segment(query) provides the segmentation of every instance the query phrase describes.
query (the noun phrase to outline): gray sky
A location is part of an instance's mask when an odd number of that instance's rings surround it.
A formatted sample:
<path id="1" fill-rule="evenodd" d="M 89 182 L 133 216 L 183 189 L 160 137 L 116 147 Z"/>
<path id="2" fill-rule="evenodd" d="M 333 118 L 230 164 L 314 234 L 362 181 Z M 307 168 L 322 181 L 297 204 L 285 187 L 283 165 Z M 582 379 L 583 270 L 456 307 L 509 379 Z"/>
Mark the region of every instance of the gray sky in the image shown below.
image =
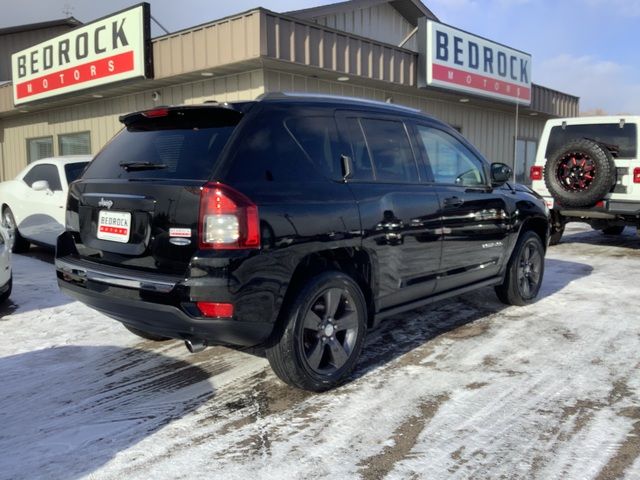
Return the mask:
<path id="1" fill-rule="evenodd" d="M 533 54 L 533 82 L 581 97 L 581 111 L 602 109 L 610 113 L 640 113 L 640 4 L 640 0 L 422 0 L 443 22 Z M 192 0 L 150 0 L 152 15 L 171 32 L 260 6 L 279 12 L 299 9 L 330 3 L 332 0 L 244 0 L 222 1 Z M 0 27 L 64 18 L 65 7 L 71 9 L 72 15 L 84 23 L 136 4 L 135 0 L 0 0 Z M 155 24 L 152 31 L 154 37 L 163 33 Z"/>

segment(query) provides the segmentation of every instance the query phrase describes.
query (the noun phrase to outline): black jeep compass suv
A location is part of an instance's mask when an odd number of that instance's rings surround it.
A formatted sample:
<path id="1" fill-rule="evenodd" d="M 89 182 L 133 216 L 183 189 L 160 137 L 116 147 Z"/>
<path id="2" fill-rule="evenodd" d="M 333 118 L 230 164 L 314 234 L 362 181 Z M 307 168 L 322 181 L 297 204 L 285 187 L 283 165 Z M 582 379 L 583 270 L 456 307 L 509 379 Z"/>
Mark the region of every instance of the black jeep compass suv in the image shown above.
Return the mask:
<path id="1" fill-rule="evenodd" d="M 520 306 L 534 299 L 541 285 L 549 226 L 546 207 L 532 191 L 506 183 L 511 171 L 505 164 L 488 164 L 479 152 L 451 127 L 411 109 L 363 100 L 270 93 L 257 101 L 157 108 L 120 117 L 124 127 L 89 165 L 81 178 L 69 187 L 65 232 L 58 239 L 56 255 L 57 280 L 63 291 L 120 322 L 137 335 L 153 340 L 182 339 L 192 351 L 214 344 L 263 347 L 274 371 L 286 383 L 318 392 L 336 386 L 352 371 L 360 353 L 366 331 L 384 317 L 472 289 L 494 286 L 500 300 Z"/>

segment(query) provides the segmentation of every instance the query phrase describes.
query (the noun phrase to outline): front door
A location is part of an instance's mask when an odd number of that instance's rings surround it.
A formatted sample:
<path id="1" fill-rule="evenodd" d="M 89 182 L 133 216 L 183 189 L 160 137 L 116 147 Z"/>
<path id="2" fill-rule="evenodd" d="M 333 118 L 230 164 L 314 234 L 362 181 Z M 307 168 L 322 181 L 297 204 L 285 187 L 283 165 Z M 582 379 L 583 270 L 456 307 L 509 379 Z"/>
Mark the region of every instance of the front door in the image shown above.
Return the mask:
<path id="1" fill-rule="evenodd" d="M 458 137 L 437 128 L 426 125 L 416 125 L 418 137 L 426 151 L 434 181 L 434 185 L 438 192 L 442 222 L 443 250 L 441 268 L 436 291 L 442 292 L 496 276 L 500 269 L 507 253 L 507 236 L 510 229 L 512 216 L 500 190 L 491 188 L 487 163 Z"/>

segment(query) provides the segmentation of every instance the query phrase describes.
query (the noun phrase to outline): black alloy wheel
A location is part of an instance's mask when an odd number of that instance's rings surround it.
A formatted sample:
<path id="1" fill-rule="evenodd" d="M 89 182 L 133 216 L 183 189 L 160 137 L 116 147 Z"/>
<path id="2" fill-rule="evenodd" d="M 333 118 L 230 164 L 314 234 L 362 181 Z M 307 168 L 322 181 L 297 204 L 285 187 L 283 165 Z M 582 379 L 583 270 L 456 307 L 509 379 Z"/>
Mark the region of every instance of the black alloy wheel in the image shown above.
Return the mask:
<path id="1" fill-rule="evenodd" d="M 351 277 L 341 272 L 328 271 L 305 280 L 304 285 L 292 298 L 283 313 L 281 334 L 272 345 L 266 349 L 266 354 L 273 370 L 280 379 L 292 386 L 307 390 L 319 392 L 334 388 L 346 379 L 357 363 L 366 333 L 366 321 L 367 311 L 365 298 L 357 282 Z"/>
<path id="2" fill-rule="evenodd" d="M 534 300 L 538 294 L 541 286 L 544 274 L 544 260 L 545 250 L 541 239 L 534 231 L 524 231 L 520 236 L 509 261 L 503 283 L 495 287 L 496 294 L 501 301 L 506 304 L 523 306 Z"/>

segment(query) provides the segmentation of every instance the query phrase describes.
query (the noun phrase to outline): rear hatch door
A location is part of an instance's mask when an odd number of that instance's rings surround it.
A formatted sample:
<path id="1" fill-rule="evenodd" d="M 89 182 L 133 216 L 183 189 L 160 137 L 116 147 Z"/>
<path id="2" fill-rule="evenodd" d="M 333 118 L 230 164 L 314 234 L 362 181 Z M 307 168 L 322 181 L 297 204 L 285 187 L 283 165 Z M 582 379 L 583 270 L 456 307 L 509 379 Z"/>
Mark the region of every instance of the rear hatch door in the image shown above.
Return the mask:
<path id="1" fill-rule="evenodd" d="M 81 180 L 71 185 L 67 208 L 67 230 L 76 231 L 76 245 L 81 258 L 102 264 L 183 276 L 198 245 L 198 227 L 201 187 L 208 181 L 230 138 L 243 116 L 243 110 L 216 106 L 162 108 L 121 117 L 125 127 L 95 158 L 84 173 Z"/>

